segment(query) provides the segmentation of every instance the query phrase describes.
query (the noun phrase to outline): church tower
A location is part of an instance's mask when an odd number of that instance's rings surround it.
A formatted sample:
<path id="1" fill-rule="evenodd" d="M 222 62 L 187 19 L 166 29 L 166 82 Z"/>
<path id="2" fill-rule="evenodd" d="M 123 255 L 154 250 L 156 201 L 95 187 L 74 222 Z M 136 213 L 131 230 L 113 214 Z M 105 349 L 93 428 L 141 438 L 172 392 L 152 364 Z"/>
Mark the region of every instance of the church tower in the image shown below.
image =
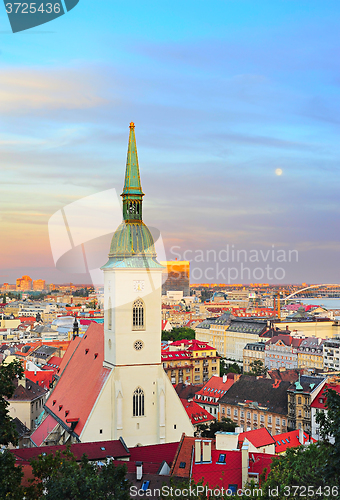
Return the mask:
<path id="1" fill-rule="evenodd" d="M 122 194 L 123 204 L 123 221 L 114 234 L 111 243 L 108 262 L 102 267 L 104 274 L 104 302 L 105 306 L 104 327 L 104 368 L 110 369 L 110 375 L 90 420 L 83 435 L 85 442 L 87 432 L 91 433 L 92 423 L 96 426 L 99 418 L 106 431 L 100 439 L 117 439 L 121 436 L 129 446 L 163 443 L 179 440 L 183 431 L 188 435 L 193 435 L 193 428 L 185 410 L 163 368 L 161 361 L 161 302 L 162 266 L 158 263 L 152 235 L 142 219 L 143 192 L 141 185 L 136 143 L 134 123 L 131 123 L 124 186 Z M 111 422 L 103 423 L 108 417 Z"/>

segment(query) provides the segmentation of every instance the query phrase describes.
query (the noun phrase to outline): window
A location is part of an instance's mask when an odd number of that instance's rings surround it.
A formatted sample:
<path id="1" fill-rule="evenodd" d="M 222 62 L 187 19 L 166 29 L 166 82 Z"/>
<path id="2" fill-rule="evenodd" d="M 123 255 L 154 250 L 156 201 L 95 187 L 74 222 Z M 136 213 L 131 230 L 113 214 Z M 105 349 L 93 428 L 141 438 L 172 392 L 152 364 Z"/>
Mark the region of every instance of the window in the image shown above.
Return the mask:
<path id="1" fill-rule="evenodd" d="M 254 412 L 253 417 L 254 421 L 257 421 L 257 414 L 255 413 Z"/>
<path id="2" fill-rule="evenodd" d="M 282 426 L 286 426 L 286 423 L 284 418 L 282 421 Z"/>
<path id="3" fill-rule="evenodd" d="M 237 417 L 238 415 L 238 410 L 236 409 L 234 409 L 234 417 Z"/>
<path id="4" fill-rule="evenodd" d="M 261 415 L 260 417 L 260 421 L 263 423 L 265 419 L 264 420 L 264 415 Z"/>
<path id="5" fill-rule="evenodd" d="M 185 468 L 186 466 L 186 462 L 180 462 L 179 468 Z"/>
<path id="6" fill-rule="evenodd" d="M 280 424 L 280 419 L 278 418 L 276 418 L 276 425 L 279 426 Z"/>
<path id="7" fill-rule="evenodd" d="M 231 409 L 229 408 L 227 408 L 227 415 L 230 416 L 231 414 Z"/>
<path id="8" fill-rule="evenodd" d="M 216 462 L 221 464 L 226 462 L 226 454 L 220 454 L 218 459 L 219 460 Z"/>
<path id="9" fill-rule="evenodd" d="M 298 397 L 298 404 L 301 404 L 301 397 Z"/>
<path id="10" fill-rule="evenodd" d="M 250 420 L 250 412 L 247 412 L 247 419 Z"/>
<path id="11" fill-rule="evenodd" d="M 144 416 L 144 394 L 143 390 L 139 387 L 134 391 L 133 398 L 133 416 Z"/>
<path id="12" fill-rule="evenodd" d="M 271 424 L 272 420 L 272 417 L 270 416 L 268 416 L 268 424 Z"/>
<path id="13" fill-rule="evenodd" d="M 141 299 L 137 299 L 133 304 L 133 330 L 143 330 L 145 327 L 145 318 L 144 303 Z"/>

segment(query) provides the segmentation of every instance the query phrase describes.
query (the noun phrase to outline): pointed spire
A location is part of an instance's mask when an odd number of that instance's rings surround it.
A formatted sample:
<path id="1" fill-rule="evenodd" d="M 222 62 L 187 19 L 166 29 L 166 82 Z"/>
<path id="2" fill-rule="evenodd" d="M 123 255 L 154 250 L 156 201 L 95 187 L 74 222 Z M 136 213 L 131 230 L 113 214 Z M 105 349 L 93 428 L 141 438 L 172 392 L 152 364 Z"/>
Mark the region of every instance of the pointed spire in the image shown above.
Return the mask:
<path id="1" fill-rule="evenodd" d="M 142 201 L 144 194 L 142 191 L 140 177 L 138 161 L 137 150 L 135 135 L 135 126 L 132 121 L 130 124 L 130 131 L 126 167 L 124 189 L 121 195 L 123 199 L 123 217 L 126 222 L 142 223 Z"/>
<path id="2" fill-rule="evenodd" d="M 138 159 L 136 142 L 135 135 L 135 126 L 132 121 L 129 126 L 130 130 L 126 168 L 125 177 L 125 182 L 123 192 L 121 196 L 131 194 L 143 195 L 140 178 Z"/>

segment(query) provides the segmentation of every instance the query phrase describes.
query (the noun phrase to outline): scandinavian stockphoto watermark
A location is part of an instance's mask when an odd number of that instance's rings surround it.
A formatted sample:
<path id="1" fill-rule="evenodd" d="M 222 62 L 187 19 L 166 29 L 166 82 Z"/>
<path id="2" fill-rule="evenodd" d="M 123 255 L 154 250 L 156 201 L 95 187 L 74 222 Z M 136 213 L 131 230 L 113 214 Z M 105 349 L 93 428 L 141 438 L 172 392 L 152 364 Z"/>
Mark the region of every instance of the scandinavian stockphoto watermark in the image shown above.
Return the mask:
<path id="1" fill-rule="evenodd" d="M 48 224 L 49 238 L 55 267 L 61 272 L 61 280 L 71 282 L 77 274 L 76 280 L 86 283 L 90 280 L 97 293 L 98 302 L 104 307 L 103 300 L 104 274 L 102 268 L 108 261 L 113 234 L 118 231 L 125 231 L 125 224 L 121 225 L 123 217 L 120 201 L 116 189 L 112 188 L 80 199 L 65 206 L 50 217 Z M 165 249 L 160 231 L 155 228 L 148 226 L 153 238 L 155 250 L 159 261 L 167 261 Z M 138 298 L 150 293 L 150 286 L 153 291 L 159 287 L 159 282 L 152 273 L 148 273 L 145 283 L 138 290 Z M 126 256 L 124 260 L 126 268 L 133 267 L 133 259 L 140 258 L 143 264 L 144 255 L 136 253 L 130 258 Z M 119 294 L 116 298 L 116 306 L 122 305 L 120 301 L 126 301 L 128 297 Z M 136 296 L 137 291 L 131 290 L 131 299 Z M 166 270 L 163 270 L 163 281 L 167 278 Z M 116 234 L 118 241 L 120 236 Z"/>
<path id="2" fill-rule="evenodd" d="M 4 0 L 5 7 L 11 26 L 13 34 L 14 33 L 20 32 L 49 22 L 63 15 L 73 9 L 79 2 L 79 0 L 39 0 L 35 2 L 17 2 L 10 0 Z"/>
<path id="3" fill-rule="evenodd" d="M 217 250 L 213 249 L 203 250 L 197 249 L 193 250 L 189 249 L 182 251 L 180 246 L 171 246 L 170 251 L 171 257 L 179 260 L 190 261 L 190 276 L 192 281 L 223 283 L 265 282 L 276 282 L 284 280 L 286 276 L 286 266 L 292 263 L 297 263 L 299 259 L 298 250 L 294 249 L 288 249 L 277 248 L 274 244 L 266 249 L 242 249 L 233 244 L 226 244 L 223 249 Z"/>

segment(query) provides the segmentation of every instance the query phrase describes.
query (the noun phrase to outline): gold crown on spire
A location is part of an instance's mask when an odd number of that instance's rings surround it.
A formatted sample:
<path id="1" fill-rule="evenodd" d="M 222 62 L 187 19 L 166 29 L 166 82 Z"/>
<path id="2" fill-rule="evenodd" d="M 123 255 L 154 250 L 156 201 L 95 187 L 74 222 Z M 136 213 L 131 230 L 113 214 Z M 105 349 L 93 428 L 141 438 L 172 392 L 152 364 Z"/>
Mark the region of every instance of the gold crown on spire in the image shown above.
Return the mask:
<path id="1" fill-rule="evenodd" d="M 129 127 L 131 128 L 129 129 L 134 128 L 135 128 L 135 126 L 134 122 L 131 122 Z"/>

